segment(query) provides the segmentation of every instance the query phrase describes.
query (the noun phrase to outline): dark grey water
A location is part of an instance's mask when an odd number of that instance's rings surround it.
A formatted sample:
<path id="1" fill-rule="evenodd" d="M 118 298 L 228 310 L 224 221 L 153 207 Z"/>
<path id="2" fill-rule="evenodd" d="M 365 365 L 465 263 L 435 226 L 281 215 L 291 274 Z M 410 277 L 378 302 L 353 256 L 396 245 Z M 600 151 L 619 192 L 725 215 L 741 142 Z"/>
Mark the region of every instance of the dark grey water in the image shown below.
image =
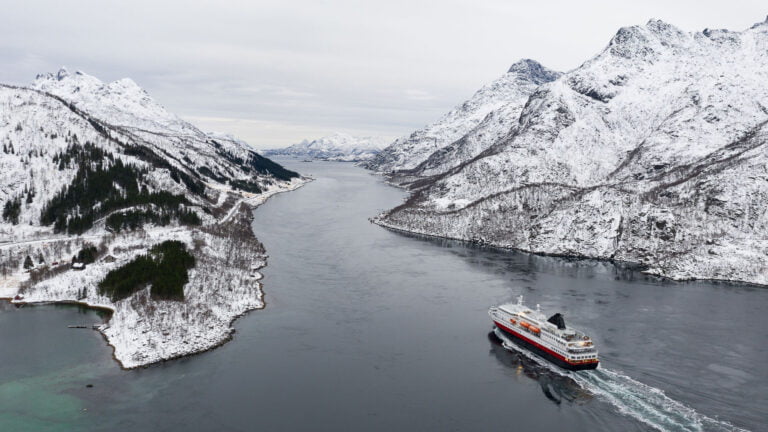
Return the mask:
<path id="1" fill-rule="evenodd" d="M 297 191 L 275 197 L 256 211 L 255 230 L 271 256 L 264 274 L 267 307 L 237 320 L 235 339 L 218 350 L 140 370 L 120 371 L 101 337 L 90 330 L 66 330 L 68 324 L 99 321 L 95 313 L 53 306 L 16 309 L 7 304 L 0 308 L 0 431 L 93 430 L 215 431 L 285 430 L 567 430 L 571 431 L 618 430 L 729 430 L 729 424 L 752 430 L 766 430 L 768 383 L 768 290 L 723 284 L 666 282 L 605 263 L 539 257 L 393 233 L 369 223 L 367 218 L 400 202 L 404 194 L 352 165 L 325 163 L 288 163 L 290 167 L 316 176 L 318 180 Z M 562 310 L 570 321 L 593 334 L 603 357 L 602 371 L 563 374 L 506 347 L 491 332 L 487 307 L 511 300 L 521 293 L 547 311 Z"/>

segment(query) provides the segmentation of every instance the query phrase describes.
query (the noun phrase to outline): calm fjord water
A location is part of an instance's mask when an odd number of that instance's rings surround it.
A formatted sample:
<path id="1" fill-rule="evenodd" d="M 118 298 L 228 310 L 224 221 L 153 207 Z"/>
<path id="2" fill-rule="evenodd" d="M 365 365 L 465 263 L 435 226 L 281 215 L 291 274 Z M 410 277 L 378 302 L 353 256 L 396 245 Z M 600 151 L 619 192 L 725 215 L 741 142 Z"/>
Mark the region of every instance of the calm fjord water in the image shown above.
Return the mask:
<path id="1" fill-rule="evenodd" d="M 134 371 L 120 371 L 101 337 L 93 331 L 66 329 L 67 325 L 100 321 L 95 312 L 54 306 L 16 308 L 0 304 L 0 431 L 89 430 L 222 431 L 281 430 L 541 430 L 545 431 L 650 430 L 653 426 L 673 430 L 729 429 L 721 421 L 752 430 L 766 430 L 768 387 L 767 289 L 704 282 L 678 283 L 655 279 L 608 263 L 540 257 L 394 233 L 369 223 L 367 218 L 402 201 L 404 194 L 363 170 L 347 164 L 285 162 L 290 167 L 317 179 L 300 190 L 274 197 L 255 212 L 254 229 L 270 255 L 264 279 L 267 307 L 238 319 L 235 340 L 211 352 Z M 514 300 L 519 293 L 548 312 L 562 311 L 568 321 L 594 335 L 605 369 L 598 375 L 563 376 L 523 355 L 506 349 L 491 332 L 488 306 Z"/>

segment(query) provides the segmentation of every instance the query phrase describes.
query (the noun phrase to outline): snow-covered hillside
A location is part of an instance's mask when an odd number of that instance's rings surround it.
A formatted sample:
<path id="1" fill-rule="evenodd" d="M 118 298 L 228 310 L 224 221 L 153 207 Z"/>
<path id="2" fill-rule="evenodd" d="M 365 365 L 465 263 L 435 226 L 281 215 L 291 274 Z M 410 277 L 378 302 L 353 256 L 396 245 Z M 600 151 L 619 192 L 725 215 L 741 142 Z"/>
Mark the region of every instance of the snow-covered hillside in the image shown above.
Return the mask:
<path id="1" fill-rule="evenodd" d="M 357 162 L 371 159 L 387 145 L 386 139 L 379 137 L 357 137 L 342 133 L 335 133 L 331 135 L 310 141 L 306 140 L 282 149 L 275 149 L 265 150 L 261 153 L 269 157 L 285 157 L 350 162 Z"/>
<path id="2" fill-rule="evenodd" d="M 656 19 L 645 25 L 621 28 L 603 52 L 551 83 L 543 84 L 530 96 L 509 134 L 478 156 L 431 178 L 403 205 L 381 216 L 379 220 L 385 226 L 417 232 L 471 240 L 540 253 L 593 257 L 644 263 L 652 273 L 683 279 L 698 278 L 737 280 L 768 285 L 768 156 L 765 145 L 768 140 L 768 21 L 743 31 L 711 30 L 689 34 Z"/>
<path id="3" fill-rule="evenodd" d="M 361 165 L 374 171 L 387 173 L 406 170 L 415 171 L 409 174 L 422 175 L 429 175 L 454 163 L 451 161 L 471 158 L 485 148 L 485 143 L 490 142 L 507 132 L 511 126 L 508 119 L 516 117 L 528 97 L 540 84 L 552 81 L 558 77 L 559 73 L 550 70 L 533 60 L 525 59 L 514 63 L 504 75 L 476 92 L 472 97 L 449 112 L 437 121 L 418 130 L 406 137 L 399 138 L 375 157 Z"/>
<path id="4" fill-rule="evenodd" d="M 106 83 L 86 74 L 62 69 L 56 73 L 39 75 L 31 87 L 0 85 L 0 204 L 3 213 L 0 222 L 0 297 L 19 297 L 17 301 L 76 301 L 104 306 L 117 311 L 102 331 L 115 349 L 115 356 L 127 368 L 203 350 L 222 342 L 231 331 L 229 324 L 237 315 L 261 305 L 260 284 L 248 276 L 265 262 L 265 253 L 249 228 L 243 206 L 259 204 L 270 195 L 298 187 L 306 180 L 255 152 L 248 144 L 231 137 L 205 133 L 164 109 L 130 79 Z M 112 301 L 96 288 L 108 270 L 118 268 L 166 239 L 183 241 L 200 264 L 190 273 L 187 300 L 141 300 L 141 292 L 121 301 Z M 82 271 L 70 270 L 74 255 L 91 244 L 98 250 L 97 260 Z M 234 225 L 240 226 L 237 239 L 249 247 L 234 255 L 227 245 Z M 170 309 L 181 311 L 170 319 Z"/>

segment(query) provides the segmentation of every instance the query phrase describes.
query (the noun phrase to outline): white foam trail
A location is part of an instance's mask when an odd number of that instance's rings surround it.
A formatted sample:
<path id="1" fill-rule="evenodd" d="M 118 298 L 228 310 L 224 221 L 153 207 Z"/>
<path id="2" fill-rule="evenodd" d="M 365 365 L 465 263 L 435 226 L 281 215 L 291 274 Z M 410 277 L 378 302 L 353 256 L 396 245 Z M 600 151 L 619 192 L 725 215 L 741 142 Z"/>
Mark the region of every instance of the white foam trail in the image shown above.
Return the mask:
<path id="1" fill-rule="evenodd" d="M 614 406 L 620 412 L 661 431 L 707 432 L 732 431 L 748 432 L 726 422 L 711 418 L 701 414 L 682 403 L 669 398 L 662 390 L 651 387 L 620 373 L 600 366 L 597 370 L 574 372 L 565 370 L 543 359 L 537 355 L 517 345 L 495 327 L 494 332 L 502 341 L 505 348 L 519 352 L 544 367 L 560 375 L 569 377 L 586 390 Z"/>

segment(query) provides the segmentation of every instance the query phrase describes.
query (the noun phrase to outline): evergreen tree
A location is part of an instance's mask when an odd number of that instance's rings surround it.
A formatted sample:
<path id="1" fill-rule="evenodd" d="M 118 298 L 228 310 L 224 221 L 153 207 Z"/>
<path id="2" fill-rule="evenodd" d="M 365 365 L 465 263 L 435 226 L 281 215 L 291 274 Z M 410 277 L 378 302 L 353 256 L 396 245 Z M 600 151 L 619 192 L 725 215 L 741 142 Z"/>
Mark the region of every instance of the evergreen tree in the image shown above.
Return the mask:
<path id="1" fill-rule="evenodd" d="M 6 202 L 3 209 L 3 219 L 15 225 L 19 223 L 19 219 L 21 208 L 21 201 L 20 197 L 16 197 Z"/>
<path id="2" fill-rule="evenodd" d="M 35 195 L 34 187 L 31 187 L 27 193 L 26 202 L 28 204 L 29 204 L 33 202 L 33 199 Z"/>
<path id="3" fill-rule="evenodd" d="M 86 244 L 78 253 L 76 257 L 75 261 L 85 264 L 89 264 L 95 262 L 98 252 L 96 247 L 90 244 Z"/>
<path id="4" fill-rule="evenodd" d="M 166 241 L 151 247 L 149 255 L 141 255 L 120 268 L 110 271 L 99 284 L 99 292 L 103 295 L 108 295 L 114 302 L 128 297 L 148 284 L 152 285 L 150 297 L 154 300 L 175 300 L 182 301 L 184 297 L 183 287 L 188 281 L 188 269 L 195 267 L 195 258 L 187 251 L 184 243 L 177 241 Z"/>
<path id="5" fill-rule="evenodd" d="M 34 264 L 31 257 L 28 255 L 27 255 L 24 262 L 23 266 L 25 270 L 26 270 L 30 269 L 34 267 Z"/>

